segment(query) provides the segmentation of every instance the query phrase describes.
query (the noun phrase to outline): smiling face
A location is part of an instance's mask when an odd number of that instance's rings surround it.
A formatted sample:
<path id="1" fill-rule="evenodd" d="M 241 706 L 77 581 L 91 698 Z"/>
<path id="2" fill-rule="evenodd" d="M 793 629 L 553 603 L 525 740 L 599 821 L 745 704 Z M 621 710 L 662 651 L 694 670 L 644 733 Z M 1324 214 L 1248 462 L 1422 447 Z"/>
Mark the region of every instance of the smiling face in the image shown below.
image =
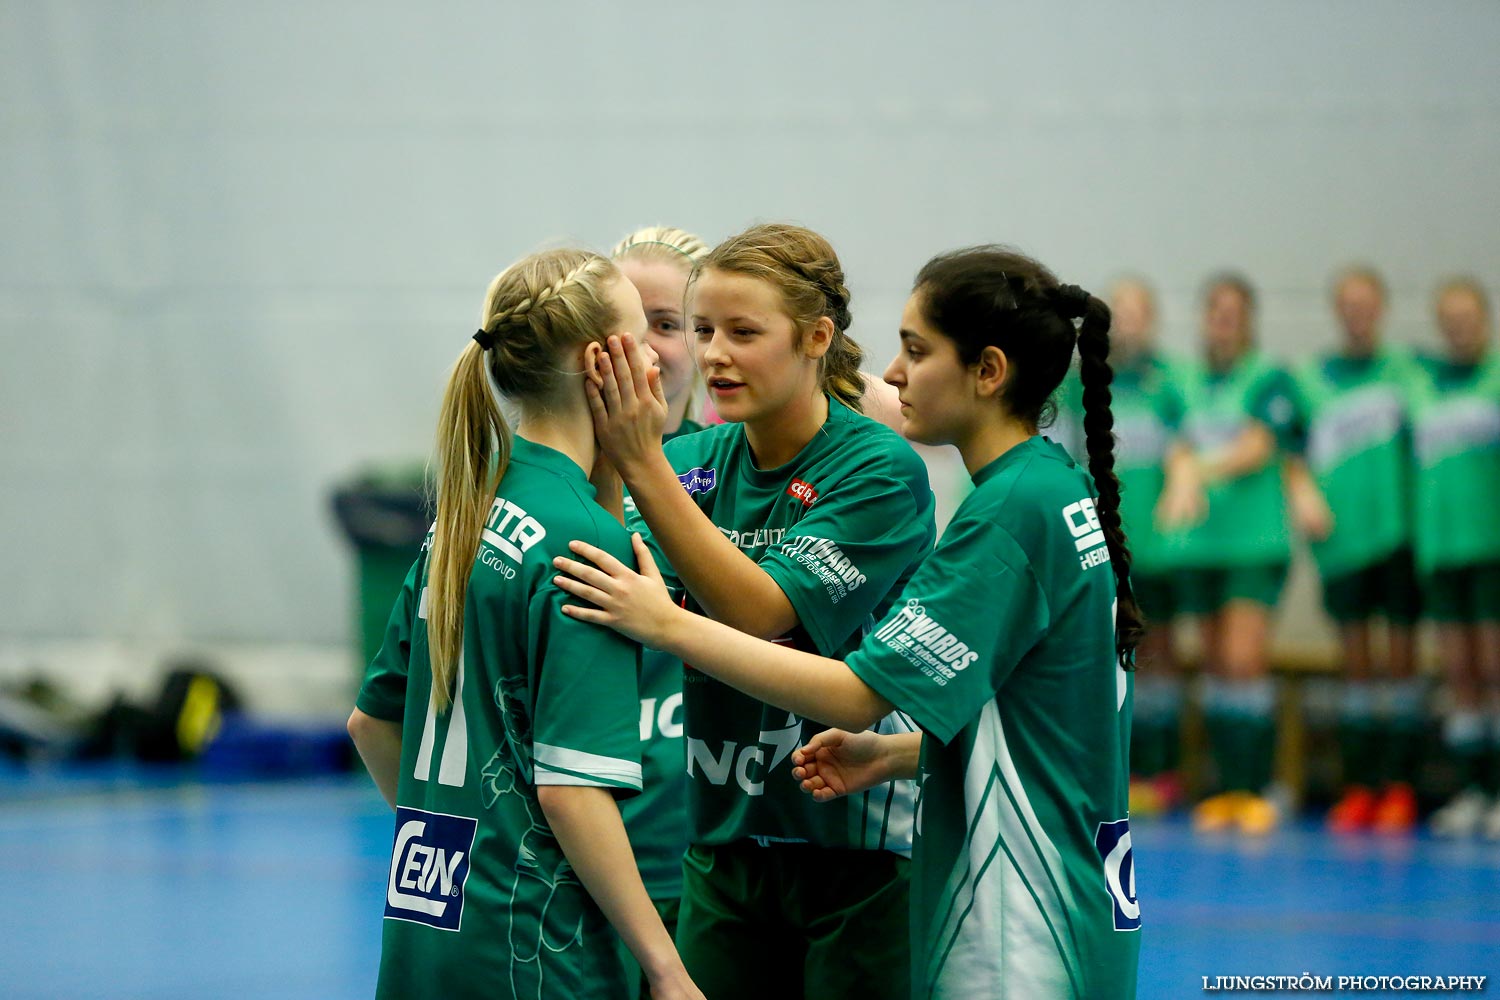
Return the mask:
<path id="1" fill-rule="evenodd" d="M 704 270 L 691 288 L 689 305 L 693 336 L 693 354 L 717 412 L 727 422 L 749 422 L 778 417 L 790 405 L 816 396 L 818 383 L 817 359 L 827 348 L 826 340 L 803 338 L 785 307 L 778 289 L 766 280 L 711 268 Z"/>
<path id="2" fill-rule="evenodd" d="M 897 388 L 901 406 L 902 434 L 910 440 L 929 445 L 952 444 L 964 440 L 971 432 L 980 408 L 974 368 L 963 364 L 954 341 L 931 326 L 923 316 L 919 293 L 912 293 L 903 309 L 900 334 L 901 348 L 884 373 L 884 381 Z"/>
<path id="3" fill-rule="evenodd" d="M 683 311 L 688 272 L 684 266 L 668 260 L 627 257 L 616 262 L 620 270 L 639 293 L 647 325 L 644 342 L 654 350 L 658 359 L 664 391 L 670 406 L 692 391 L 694 362 L 685 333 Z"/>

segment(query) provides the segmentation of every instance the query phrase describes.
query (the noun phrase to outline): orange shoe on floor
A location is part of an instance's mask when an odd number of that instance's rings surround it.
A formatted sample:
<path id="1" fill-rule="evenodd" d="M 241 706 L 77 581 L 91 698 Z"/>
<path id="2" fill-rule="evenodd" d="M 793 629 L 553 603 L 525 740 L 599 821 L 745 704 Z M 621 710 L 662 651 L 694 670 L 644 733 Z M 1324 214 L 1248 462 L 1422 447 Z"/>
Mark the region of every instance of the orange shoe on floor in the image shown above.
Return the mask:
<path id="1" fill-rule="evenodd" d="M 1371 828 L 1375 820 L 1377 808 L 1380 802 L 1371 790 L 1363 786 L 1350 786 L 1327 814 L 1326 825 L 1330 832 L 1343 835 L 1361 833 Z"/>
<path id="2" fill-rule="evenodd" d="M 1244 791 L 1234 791 L 1212 796 L 1198 803 L 1192 811 L 1192 826 L 1195 831 L 1201 833 L 1221 832 L 1228 829 L 1235 824 L 1242 804 L 1251 797 L 1249 793 Z"/>
<path id="3" fill-rule="evenodd" d="M 1235 822 L 1242 834 L 1258 837 L 1268 835 L 1279 826 L 1280 808 L 1269 798 L 1247 793 L 1236 811 Z"/>
<path id="4" fill-rule="evenodd" d="M 1418 809 L 1415 793 L 1409 784 L 1397 782 L 1390 785 L 1386 788 L 1373 812 L 1372 829 L 1377 833 L 1389 835 L 1402 835 L 1412 833 L 1417 825 Z"/>
<path id="5" fill-rule="evenodd" d="M 1160 815 L 1163 811 L 1163 804 L 1154 783 L 1150 779 L 1132 778 L 1129 785 L 1129 807 L 1131 816 L 1152 817 Z"/>

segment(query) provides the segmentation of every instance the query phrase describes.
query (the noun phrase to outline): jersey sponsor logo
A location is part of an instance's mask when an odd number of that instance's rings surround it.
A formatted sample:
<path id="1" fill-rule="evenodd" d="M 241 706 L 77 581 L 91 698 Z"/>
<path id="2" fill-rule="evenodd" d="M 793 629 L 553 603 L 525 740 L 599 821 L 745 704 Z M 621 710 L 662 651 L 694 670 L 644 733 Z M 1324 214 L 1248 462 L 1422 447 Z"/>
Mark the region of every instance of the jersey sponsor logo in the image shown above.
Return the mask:
<path id="1" fill-rule="evenodd" d="M 740 530 L 721 527 L 719 529 L 731 543 L 743 550 L 749 551 L 781 544 L 787 532 L 787 528 L 761 528 Z"/>
<path id="2" fill-rule="evenodd" d="M 1404 418 L 1404 411 L 1399 391 L 1393 386 L 1377 385 L 1355 390 L 1329 404 L 1312 422 L 1307 445 L 1307 460 L 1314 469 L 1321 471 L 1334 467 L 1350 456 L 1395 438 L 1399 432 Z"/>
<path id="3" fill-rule="evenodd" d="M 1415 450 L 1420 460 L 1430 465 L 1451 454 L 1482 448 L 1500 441 L 1500 406 L 1480 398 L 1461 396 L 1434 405 L 1420 415 L 1415 427 Z"/>
<path id="4" fill-rule="evenodd" d="M 431 812 L 402 806 L 397 808 L 396 831 L 389 875 L 385 917 L 425 924 L 445 931 L 458 931 L 461 925 L 464 886 L 470 870 L 470 856 L 477 827 L 477 819 Z"/>
<path id="5" fill-rule="evenodd" d="M 508 579 L 515 575 L 494 553 L 495 549 L 516 565 L 520 564 L 526 552 L 546 536 L 545 528 L 522 508 L 508 500 L 497 496 L 492 505 L 481 533 L 482 541 L 492 549 L 486 550 L 482 545 L 478 556 L 480 563 L 498 571 Z"/>
<path id="6" fill-rule="evenodd" d="M 1128 818 L 1099 824 L 1096 832 L 1095 843 L 1103 865 L 1106 889 L 1113 902 L 1115 931 L 1137 931 L 1142 924 L 1137 896 L 1132 844 Z"/>
<path id="7" fill-rule="evenodd" d="M 799 479 L 794 479 L 787 488 L 786 494 L 799 500 L 805 508 L 809 508 L 817 501 L 819 494 L 812 484 Z"/>
<path id="8" fill-rule="evenodd" d="M 716 753 L 708 741 L 690 737 L 687 741 L 687 772 L 690 779 L 700 777 L 715 786 L 727 786 L 731 779 L 749 796 L 763 796 L 765 778 L 787 759 L 800 744 L 802 720 L 788 712 L 785 729 L 760 731 L 757 743 L 742 746 L 735 741 L 722 741 Z M 768 764 L 766 749 L 771 750 Z"/>
<path id="9" fill-rule="evenodd" d="M 1074 541 L 1076 551 L 1080 553 L 1080 566 L 1086 570 L 1110 560 L 1104 531 L 1098 518 L 1095 501 L 1087 497 L 1064 507 L 1061 512 Z"/>
<path id="10" fill-rule="evenodd" d="M 911 599 L 875 632 L 875 637 L 900 654 L 941 687 L 978 659 L 978 653 L 928 614 L 918 600 Z"/>
<path id="11" fill-rule="evenodd" d="M 657 736 L 668 739 L 680 739 L 683 735 L 682 707 L 683 697 L 681 692 L 675 692 L 662 699 L 652 698 L 640 698 L 639 740 L 646 742 Z"/>
<path id="12" fill-rule="evenodd" d="M 827 539 L 804 535 L 795 538 L 784 546 L 784 550 L 816 576 L 824 585 L 833 603 L 837 604 L 845 597 L 865 583 L 867 578 L 857 565 L 845 555 L 836 543 Z"/>
<path id="13" fill-rule="evenodd" d="M 716 484 L 716 470 L 696 467 L 678 476 L 679 481 L 689 495 L 713 490 Z"/>

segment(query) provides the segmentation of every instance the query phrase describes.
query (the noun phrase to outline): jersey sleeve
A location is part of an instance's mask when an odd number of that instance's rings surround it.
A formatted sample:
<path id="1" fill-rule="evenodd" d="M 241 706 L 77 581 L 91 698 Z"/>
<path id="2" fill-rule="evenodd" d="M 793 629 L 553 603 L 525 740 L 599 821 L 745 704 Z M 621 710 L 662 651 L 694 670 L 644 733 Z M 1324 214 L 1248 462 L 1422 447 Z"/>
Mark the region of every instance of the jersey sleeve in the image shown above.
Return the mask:
<path id="1" fill-rule="evenodd" d="M 780 545 L 770 548 L 758 563 L 788 597 L 801 625 L 823 655 L 835 655 L 888 597 L 903 575 L 930 547 L 935 532 L 931 492 L 920 460 L 913 457 L 913 478 L 905 481 L 888 474 L 855 474 L 817 498 L 808 512 L 787 532 Z"/>
<path id="2" fill-rule="evenodd" d="M 1250 415 L 1268 427 L 1275 436 L 1278 447 L 1285 451 L 1300 454 L 1305 448 L 1307 430 L 1306 407 L 1292 377 L 1277 369 L 1263 379 L 1250 398 Z"/>
<path id="3" fill-rule="evenodd" d="M 625 526 L 628 533 L 639 533 L 648 548 L 668 590 L 676 597 L 680 596 L 683 587 L 666 555 L 655 540 L 650 528 L 643 516 L 639 512 L 632 498 L 626 493 L 624 499 Z M 626 563 L 635 568 L 635 559 L 632 551 Z"/>
<path id="4" fill-rule="evenodd" d="M 549 581 L 534 593 L 529 611 L 533 627 L 531 661 L 539 664 L 533 725 L 534 779 L 537 785 L 575 785 L 607 787 L 626 795 L 640 790 L 642 784 L 638 725 L 640 645 L 606 627 L 578 621 L 561 613 L 562 605 L 578 601 Z M 628 539 L 615 524 L 614 532 L 598 532 L 594 543 L 624 561 L 633 562 Z"/>
<path id="5" fill-rule="evenodd" d="M 414 563 L 409 571 L 389 617 L 381 647 L 366 670 L 356 701 L 356 707 L 369 716 L 386 721 L 401 722 L 404 716 L 407 682 L 411 650 L 412 633 L 419 610 L 425 559 L 425 552 Z"/>
<path id="6" fill-rule="evenodd" d="M 887 617 L 846 660 L 851 671 L 942 743 L 949 743 L 995 696 L 1020 661 L 1047 632 L 1051 615 L 1046 597 L 1022 549 L 1004 528 L 981 517 L 957 520 L 946 530 L 941 544 L 920 567 Z"/>

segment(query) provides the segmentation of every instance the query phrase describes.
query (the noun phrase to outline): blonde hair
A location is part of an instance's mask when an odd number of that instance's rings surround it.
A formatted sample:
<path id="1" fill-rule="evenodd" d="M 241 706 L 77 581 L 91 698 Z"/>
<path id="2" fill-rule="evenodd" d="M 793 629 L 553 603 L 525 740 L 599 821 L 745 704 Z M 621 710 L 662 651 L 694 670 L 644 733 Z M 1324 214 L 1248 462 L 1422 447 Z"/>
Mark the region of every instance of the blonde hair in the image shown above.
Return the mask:
<path id="1" fill-rule="evenodd" d="M 1487 319 L 1489 315 L 1489 299 L 1484 287 L 1474 276 L 1460 275 L 1445 279 L 1438 287 L 1433 300 L 1435 307 L 1451 294 L 1465 294 L 1471 297 L 1478 307 L 1481 314 Z"/>
<path id="2" fill-rule="evenodd" d="M 449 378 L 441 407 L 436 438 L 436 519 L 427 573 L 427 629 L 433 680 L 433 706 L 444 712 L 452 703 L 454 679 L 462 648 L 466 591 L 482 530 L 511 454 L 512 434 L 489 382 L 510 398 L 520 400 L 545 398 L 555 392 L 565 372 L 557 360 L 567 348 L 603 339 L 620 318 L 605 296 L 604 286 L 620 274 L 611 260 L 583 250 L 560 249 L 534 254 L 510 266 L 493 280 L 486 295 L 481 330 L 492 342 L 488 348 L 471 341 L 461 353 Z"/>
<path id="3" fill-rule="evenodd" d="M 696 262 L 706 255 L 709 249 L 698 237 L 684 230 L 672 227 L 650 226 L 635 230 L 618 243 L 610 252 L 611 258 L 618 260 L 628 258 L 633 259 L 669 261 L 678 264 L 690 272 Z"/>
<path id="4" fill-rule="evenodd" d="M 820 388 L 854 410 L 861 411 L 864 383 L 860 370 L 864 350 L 846 333 L 851 323 L 850 296 L 840 262 L 828 241 L 814 231 L 790 224 L 756 225 L 720 244 L 698 262 L 689 284 L 709 268 L 766 280 L 780 291 L 784 306 L 803 336 L 821 317 L 829 317 L 835 330 L 827 351 L 819 361 Z"/>

